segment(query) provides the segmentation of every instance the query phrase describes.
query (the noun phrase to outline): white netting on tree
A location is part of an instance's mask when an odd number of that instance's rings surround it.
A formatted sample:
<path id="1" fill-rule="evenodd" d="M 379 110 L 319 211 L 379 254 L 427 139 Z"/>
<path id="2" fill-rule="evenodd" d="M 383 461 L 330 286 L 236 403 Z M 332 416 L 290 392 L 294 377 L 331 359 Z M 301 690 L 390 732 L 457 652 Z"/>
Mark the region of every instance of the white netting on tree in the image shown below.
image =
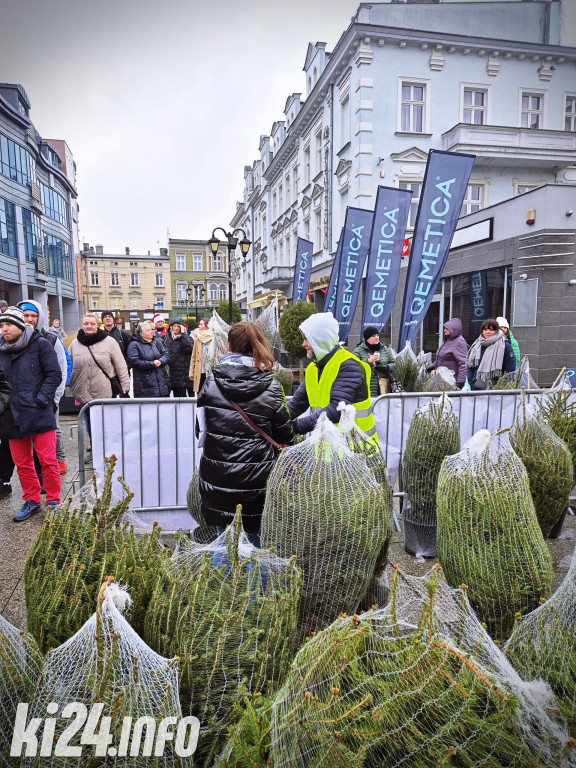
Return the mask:
<path id="1" fill-rule="evenodd" d="M 279 555 L 285 557 L 296 555 L 304 579 L 299 611 L 299 640 L 326 626 L 342 612 L 354 612 L 366 595 L 389 535 L 389 513 L 384 489 L 375 472 L 362 455 L 353 453 L 348 446 L 348 438 L 323 413 L 309 439 L 282 452 L 268 481 L 265 505 L 262 520 L 262 542 L 265 547 L 275 547 Z"/>
<path id="2" fill-rule="evenodd" d="M 428 371 L 425 367 L 421 367 L 415 385 L 415 391 L 454 391 L 458 389 L 456 385 L 454 372 L 444 366 L 440 366 L 432 371 Z"/>
<path id="3" fill-rule="evenodd" d="M 270 350 L 274 352 L 279 332 L 278 325 L 278 298 L 274 296 L 269 306 L 265 308 L 255 322 L 259 327 L 263 334 Z"/>
<path id="4" fill-rule="evenodd" d="M 174 752 L 174 741 L 167 741 L 161 758 L 153 756 L 154 732 L 158 723 L 165 717 L 182 718 L 178 692 L 177 659 L 163 658 L 149 648 L 120 613 L 130 602 L 129 594 L 107 579 L 97 595 L 97 610 L 74 636 L 46 656 L 39 684 L 31 702 L 29 716 L 44 718 L 51 701 L 58 704 L 57 721 L 54 740 L 56 744 L 65 726 L 69 725 L 73 712 L 62 715 L 65 706 L 75 702 L 84 705 L 88 710 L 101 704 L 101 717 L 109 717 L 109 742 L 98 746 L 79 742 L 87 727 L 78 731 L 69 742 L 69 747 L 81 747 L 81 757 L 50 756 L 40 759 L 29 757 L 23 763 L 26 768 L 34 766 L 61 768 L 75 766 L 166 768 L 182 765 Z M 140 732 L 136 720 L 145 717 L 152 722 Z M 108 743 L 112 746 L 113 754 L 108 753 Z M 107 728 L 101 720 L 98 728 Z"/>
<path id="5" fill-rule="evenodd" d="M 546 685 L 527 686 L 479 624 L 461 590 L 451 590 L 439 580 L 439 567 L 422 579 L 395 576 L 391 589 L 391 601 L 385 609 L 338 620 L 303 646 L 297 654 L 285 683 L 272 702 L 269 757 L 275 768 L 349 768 L 393 768 L 418 766 L 422 768 L 445 765 L 473 768 L 540 768 L 573 764 L 569 754 L 568 735 L 563 727 L 548 716 L 546 708 L 554 698 Z M 231 741 L 229 755 L 239 754 Z M 266 766 L 264 759 L 251 765 Z M 242 765 L 241 760 L 226 765 Z"/>
<path id="6" fill-rule="evenodd" d="M 15 765 L 15 759 L 9 756 L 10 748 L 18 704 L 30 702 L 34 690 L 42 669 L 42 656 L 33 637 L 27 633 L 19 630 L 0 615 L 0 766 Z"/>
<path id="7" fill-rule="evenodd" d="M 504 649 L 506 654 L 523 678 L 527 680 L 542 679 L 549 683 L 558 701 L 561 713 L 565 717 L 572 737 L 576 739 L 576 551 L 572 557 L 570 569 L 557 591 L 541 606 L 519 620 Z"/>
<path id="8" fill-rule="evenodd" d="M 567 446 L 572 456 L 573 472 L 576 479 L 576 393 L 572 388 L 565 374 L 562 374 L 554 387 L 540 399 L 539 404 L 542 414 L 551 428 Z"/>
<path id="9" fill-rule="evenodd" d="M 460 436 L 458 420 L 454 414 L 451 400 L 443 395 L 416 409 L 410 424 L 402 466 L 402 481 L 407 500 L 402 510 L 405 550 L 418 558 L 425 557 L 436 557 L 436 496 L 438 477 L 443 460 L 446 456 L 457 453 L 460 449 Z"/>
<path id="10" fill-rule="evenodd" d="M 480 430 L 465 446 L 461 453 L 445 458 L 438 478 L 437 501 L 437 543 L 438 557 L 450 586 L 468 585 L 470 602 L 494 639 L 504 640 L 511 634 L 516 613 L 525 614 L 537 607 L 550 593 L 553 581 L 551 557 L 541 532 L 530 493 L 528 476 L 521 461 L 511 447 L 506 434 L 497 433 L 493 436 L 486 430 Z"/>
<path id="11" fill-rule="evenodd" d="M 403 350 L 399 351 L 396 355 L 394 362 L 395 366 L 395 374 L 400 384 L 404 391 L 411 392 L 415 390 L 420 367 L 418 363 L 409 341 L 407 341 Z"/>
<path id="12" fill-rule="evenodd" d="M 195 542 L 201 544 L 206 544 L 215 540 L 218 534 L 215 526 L 208 525 L 201 510 L 201 501 L 199 489 L 199 468 L 195 468 L 187 492 L 187 507 L 189 512 L 192 517 L 199 525 L 192 531 L 192 537 Z"/>
<path id="13" fill-rule="evenodd" d="M 355 421 L 355 409 L 353 405 L 345 405 L 342 401 L 337 408 L 341 413 L 339 428 L 346 438 L 349 446 L 353 453 L 363 456 L 383 490 L 383 499 L 389 527 L 388 534 L 376 562 L 374 575 L 367 592 L 362 602 L 361 609 L 368 609 L 375 606 L 382 607 L 388 602 L 389 584 L 385 569 L 387 564 L 388 553 L 393 527 L 393 491 L 383 454 L 380 449 L 377 439 L 369 437 L 358 427 Z"/>
<path id="14" fill-rule="evenodd" d="M 208 375 L 213 366 L 217 364 L 222 356 L 226 354 L 228 350 L 228 334 L 230 327 L 217 312 L 213 310 L 212 316 L 208 322 L 208 326 L 213 335 L 211 340 L 208 345 L 206 360 L 206 375 Z"/>
<path id="15" fill-rule="evenodd" d="M 24 571 L 24 580 L 27 610 L 27 626 L 44 652 L 63 643 L 82 626 L 94 612 L 99 585 L 108 574 L 131 586 L 132 606 L 127 616 L 137 631 L 141 632 L 146 609 L 161 562 L 169 556 L 160 541 L 160 528 L 155 524 L 150 532 L 137 531 L 136 517 L 129 515 L 129 505 L 132 495 L 121 478 L 114 478 L 115 456 L 105 460 L 106 469 L 104 477 L 93 476 L 93 480 L 61 506 L 47 514 L 38 537 L 29 552 Z"/>
<path id="16" fill-rule="evenodd" d="M 509 389 L 514 390 L 523 388 L 528 389 L 540 389 L 530 372 L 529 362 L 527 356 L 522 359 L 518 368 L 514 371 L 509 373 L 504 373 L 493 386 L 490 380 L 487 386 L 488 389 L 504 390 Z"/>
<path id="17" fill-rule="evenodd" d="M 544 536 L 548 536 L 568 505 L 570 492 L 574 485 L 572 457 L 568 448 L 541 416 L 526 401 L 524 391 L 519 400 L 515 420 L 510 432 L 511 445 L 522 461 L 527 471 L 530 485 L 530 489 L 540 527 Z"/>
<path id="18" fill-rule="evenodd" d="M 241 515 L 237 513 L 234 524 L 212 543 L 204 546 L 181 539 L 176 552 L 158 582 L 147 614 L 144 638 L 159 653 L 179 655 L 180 661 L 180 692 L 184 713 L 197 716 L 202 724 L 196 760 L 198 765 L 211 766 L 215 755 L 225 743 L 226 729 L 234 720 L 234 709 L 243 683 L 245 691 L 268 694 L 275 690 L 283 679 L 293 656 L 297 608 L 301 576 L 294 559 L 282 559 L 273 552 L 255 548 L 241 529 Z"/>

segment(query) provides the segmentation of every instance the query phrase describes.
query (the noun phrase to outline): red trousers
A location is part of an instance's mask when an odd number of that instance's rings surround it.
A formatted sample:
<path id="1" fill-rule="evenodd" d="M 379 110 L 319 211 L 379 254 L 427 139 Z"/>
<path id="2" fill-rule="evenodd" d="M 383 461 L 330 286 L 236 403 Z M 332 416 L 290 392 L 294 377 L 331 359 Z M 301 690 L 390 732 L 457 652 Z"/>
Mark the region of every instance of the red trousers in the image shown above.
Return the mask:
<path id="1" fill-rule="evenodd" d="M 9 440 L 10 448 L 13 460 L 16 466 L 22 489 L 22 500 L 31 500 L 38 504 L 41 499 L 41 488 L 34 465 L 33 450 L 35 450 L 42 468 L 43 483 L 45 488 L 47 501 L 60 501 L 61 479 L 58 469 L 58 464 L 55 451 L 56 447 L 56 430 Z"/>

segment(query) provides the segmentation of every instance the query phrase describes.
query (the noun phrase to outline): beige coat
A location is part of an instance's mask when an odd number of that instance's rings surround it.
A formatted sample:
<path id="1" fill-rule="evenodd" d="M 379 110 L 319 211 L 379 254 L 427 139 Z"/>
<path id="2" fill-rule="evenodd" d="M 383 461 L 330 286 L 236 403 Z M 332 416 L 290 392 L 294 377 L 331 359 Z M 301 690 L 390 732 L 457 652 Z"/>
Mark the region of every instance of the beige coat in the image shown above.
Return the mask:
<path id="1" fill-rule="evenodd" d="M 113 337 L 107 337 L 89 347 L 83 345 L 76 338 L 69 346 L 68 351 L 72 360 L 72 371 L 70 376 L 69 385 L 73 395 L 78 402 L 85 404 L 95 399 L 110 398 L 112 394 L 110 382 L 96 364 L 90 354 L 89 349 L 108 376 L 118 375 L 123 391 L 128 392 L 130 384 L 128 369 L 119 345 Z"/>

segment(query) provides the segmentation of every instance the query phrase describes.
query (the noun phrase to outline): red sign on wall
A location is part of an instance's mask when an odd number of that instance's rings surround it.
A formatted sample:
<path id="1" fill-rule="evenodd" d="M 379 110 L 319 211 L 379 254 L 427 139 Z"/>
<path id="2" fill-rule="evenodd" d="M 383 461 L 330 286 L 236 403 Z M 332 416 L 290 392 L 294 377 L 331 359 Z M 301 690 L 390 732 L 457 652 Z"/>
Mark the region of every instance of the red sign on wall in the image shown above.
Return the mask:
<path id="1" fill-rule="evenodd" d="M 406 258 L 409 254 L 410 240 L 408 239 L 404 239 L 403 247 L 402 252 L 402 258 Z"/>

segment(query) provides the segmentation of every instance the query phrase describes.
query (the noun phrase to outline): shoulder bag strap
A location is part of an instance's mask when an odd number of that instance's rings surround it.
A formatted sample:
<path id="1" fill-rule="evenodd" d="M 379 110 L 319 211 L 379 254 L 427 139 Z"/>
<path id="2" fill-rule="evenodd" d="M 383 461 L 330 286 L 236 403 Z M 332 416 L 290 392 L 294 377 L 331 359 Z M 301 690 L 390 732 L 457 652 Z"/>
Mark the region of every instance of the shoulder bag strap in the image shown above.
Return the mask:
<path id="1" fill-rule="evenodd" d="M 90 346 L 87 347 L 87 348 L 92 358 L 96 364 L 98 368 L 99 368 L 109 381 L 111 381 L 111 378 L 97 361 L 92 351 Z"/>
<path id="2" fill-rule="evenodd" d="M 238 404 L 230 400 L 228 400 L 232 406 L 242 417 L 250 427 L 258 433 L 266 440 L 272 444 L 278 451 L 281 451 L 283 447 L 270 436 L 254 423 L 249 417 L 241 408 Z"/>

